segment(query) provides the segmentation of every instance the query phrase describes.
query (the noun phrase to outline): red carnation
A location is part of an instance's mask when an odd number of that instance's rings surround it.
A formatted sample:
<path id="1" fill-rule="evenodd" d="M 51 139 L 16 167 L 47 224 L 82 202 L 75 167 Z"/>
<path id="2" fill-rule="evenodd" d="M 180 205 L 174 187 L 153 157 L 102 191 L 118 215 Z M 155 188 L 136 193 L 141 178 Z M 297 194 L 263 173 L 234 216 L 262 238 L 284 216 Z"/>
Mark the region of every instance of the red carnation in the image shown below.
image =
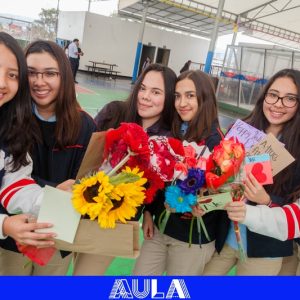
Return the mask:
<path id="1" fill-rule="evenodd" d="M 107 158 L 111 166 L 114 167 L 120 162 L 128 155 L 134 158 L 135 165 L 145 165 L 149 163 L 150 154 L 148 144 L 148 136 L 141 126 L 134 123 L 122 123 L 120 127 L 116 129 L 110 130 L 106 133 L 105 154 L 105 158 Z M 127 162 L 125 160 L 124 164 Z"/>

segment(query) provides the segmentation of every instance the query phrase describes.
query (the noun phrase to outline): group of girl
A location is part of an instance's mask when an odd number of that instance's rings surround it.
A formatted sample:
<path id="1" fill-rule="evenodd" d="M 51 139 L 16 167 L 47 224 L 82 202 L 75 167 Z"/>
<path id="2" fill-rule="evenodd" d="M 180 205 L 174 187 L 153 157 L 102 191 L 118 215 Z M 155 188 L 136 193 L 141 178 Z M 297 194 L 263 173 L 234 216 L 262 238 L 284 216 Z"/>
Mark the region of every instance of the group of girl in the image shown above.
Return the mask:
<path id="1" fill-rule="evenodd" d="M 214 86 L 208 75 L 200 71 L 186 71 L 178 77 L 170 68 L 156 64 L 149 65 L 138 79 L 127 101 L 109 103 L 95 118 L 96 123 L 82 111 L 77 103 L 70 65 L 62 50 L 52 42 L 38 41 L 28 45 L 24 55 L 15 41 L 7 34 L 0 33 L 0 152 L 0 198 L 2 205 L 0 219 L 0 274 L 27 275 L 37 274 L 62 275 L 66 273 L 72 254 L 58 251 L 47 266 L 41 267 L 34 265 L 24 268 L 25 260 L 17 251 L 14 241 L 4 236 L 9 236 L 20 243 L 42 246 L 54 245 L 51 239 L 56 233 L 34 233 L 34 229 L 48 227 L 52 224 L 28 223 L 29 215 L 8 216 L 4 208 L 12 212 L 37 212 L 43 192 L 41 186 L 47 184 L 66 190 L 73 182 L 91 135 L 95 130 L 105 130 L 118 127 L 121 122 L 134 122 L 142 126 L 149 135 L 170 136 L 207 146 L 211 150 L 218 145 L 223 137 L 219 124 Z M 278 222 L 285 225 L 286 232 L 291 229 L 283 215 L 292 207 L 292 215 L 299 224 L 299 207 L 296 215 L 293 203 L 299 184 L 299 129 L 300 72 L 293 70 L 283 70 L 275 75 L 264 88 L 252 114 L 244 121 L 267 133 L 272 132 L 295 158 L 295 162 L 274 178 L 274 184 L 264 189 L 250 173 L 245 181 L 245 195 L 249 204 L 229 204 L 226 211 L 211 212 L 202 216 L 211 241 L 202 232 L 198 233 L 197 223 L 192 220 L 201 213 L 197 207 L 193 207 L 193 213 L 172 213 L 162 234 L 158 229 L 158 219 L 165 208 L 163 191 L 158 192 L 153 203 L 143 208 L 143 225 L 144 241 L 133 271 L 134 275 L 177 275 L 226 274 L 233 265 L 237 265 L 237 275 L 278 275 L 285 259 L 293 254 L 293 241 L 280 241 L 274 238 L 287 239 L 297 237 L 291 233 L 282 237 L 266 225 Z M 78 254 L 75 260 L 74 275 L 92 275 L 103 274 L 113 258 L 98 255 Z M 243 222 L 248 228 L 241 226 L 248 256 L 246 261 L 239 261 L 230 219 Z M 280 207 L 270 209 L 271 203 Z M 281 208 L 285 203 L 291 206 Z M 267 220 L 261 220 L 262 214 Z M 255 207 L 254 203 L 263 204 Z"/>

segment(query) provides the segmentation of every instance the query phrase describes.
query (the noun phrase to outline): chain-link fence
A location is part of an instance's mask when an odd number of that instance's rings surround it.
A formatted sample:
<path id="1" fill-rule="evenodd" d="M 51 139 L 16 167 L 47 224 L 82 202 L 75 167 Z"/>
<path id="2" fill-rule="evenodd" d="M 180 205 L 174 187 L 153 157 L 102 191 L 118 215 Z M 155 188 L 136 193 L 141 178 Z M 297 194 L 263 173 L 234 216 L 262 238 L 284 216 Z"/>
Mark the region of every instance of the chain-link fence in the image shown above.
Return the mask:
<path id="1" fill-rule="evenodd" d="M 262 88 L 269 78 L 279 70 L 286 68 L 300 69 L 300 52 L 298 52 L 286 49 L 249 47 L 245 46 L 236 46 L 228 45 L 226 51 L 225 56 L 219 79 L 219 83 L 217 91 L 217 97 L 219 101 L 228 103 L 233 105 L 251 110 L 255 103 Z"/>

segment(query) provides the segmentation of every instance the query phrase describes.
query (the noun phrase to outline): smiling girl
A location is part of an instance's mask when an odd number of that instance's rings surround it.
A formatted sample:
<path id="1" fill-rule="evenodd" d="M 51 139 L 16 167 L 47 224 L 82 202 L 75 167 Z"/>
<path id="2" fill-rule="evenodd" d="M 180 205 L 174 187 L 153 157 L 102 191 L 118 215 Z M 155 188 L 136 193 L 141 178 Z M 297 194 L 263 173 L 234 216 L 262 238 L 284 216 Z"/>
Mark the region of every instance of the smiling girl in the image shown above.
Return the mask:
<path id="1" fill-rule="evenodd" d="M 164 193 L 162 192 L 159 198 L 149 205 L 145 207 L 143 224 L 144 242 L 133 272 L 134 275 L 161 275 L 165 272 L 169 275 L 198 275 L 202 274 L 205 264 L 209 261 L 213 254 L 216 246 L 219 251 L 226 237 L 220 232 L 226 227 L 226 214 L 223 212 L 213 212 L 204 216 L 203 219 L 211 241 L 207 239 L 202 231 L 200 240 L 196 222 L 192 222 L 194 217 L 191 213 L 172 213 L 168 219 L 164 233 L 162 233 L 158 230 L 159 224 L 159 219 L 164 210 Z M 200 71 L 186 71 L 178 77 L 175 89 L 175 100 L 174 104 L 176 111 L 173 122 L 172 130 L 173 136 L 179 139 L 197 143 L 200 145 L 205 145 L 211 150 L 220 142 L 222 135 L 219 126 L 215 94 L 213 85 L 208 75 Z M 188 244 L 191 239 L 191 245 Z"/>
<path id="2" fill-rule="evenodd" d="M 164 136 L 171 136 L 171 125 L 174 113 L 174 92 L 176 80 L 176 75 L 173 70 L 166 66 L 158 64 L 150 64 L 142 73 L 137 80 L 126 102 L 116 101 L 111 102 L 99 112 L 95 119 L 99 130 L 105 130 L 111 128 L 117 128 L 121 122 L 127 122 L 136 123 L 143 127 L 149 136 L 157 135 Z M 84 254 L 79 254 L 76 258 L 74 268 L 74 275 L 103 275 L 105 271 L 113 259 L 113 257 Z M 134 220 L 140 220 L 143 206 L 140 206 Z"/>
<path id="3" fill-rule="evenodd" d="M 22 209 L 28 208 L 28 212 L 32 212 L 29 208 L 40 202 L 42 195 L 42 190 L 34 181 L 30 176 L 32 168 L 32 162 L 28 154 L 33 140 L 31 105 L 29 91 L 26 61 L 23 53 L 16 40 L 12 37 L 4 32 L 0 32 L 0 130 L 0 238 L 0 275 L 6 274 L 2 268 L 5 258 L 3 254 L 10 251 L 4 250 L 10 248 L 10 241 L 9 236 L 16 240 L 17 242 L 41 247 L 52 246 L 55 242 L 48 240 L 56 236 L 52 233 L 43 234 L 32 232 L 36 229 L 50 227 L 50 224 L 27 223 L 31 215 L 19 215 L 9 216 L 5 208 L 9 209 L 12 212 L 18 212 Z"/>
<path id="4" fill-rule="evenodd" d="M 290 203 L 294 200 L 293 195 L 299 185 L 300 179 L 300 133 L 299 129 L 300 119 L 300 71 L 289 69 L 284 69 L 275 74 L 266 85 L 256 103 L 254 110 L 245 120 L 249 124 L 267 133 L 272 133 L 285 147 L 295 157 L 295 162 L 290 165 L 274 177 L 274 183 L 264 187 L 260 185 L 252 174 L 248 174 L 245 184 L 245 196 L 249 205 L 251 205 L 250 211 L 252 211 L 253 205 L 260 204 L 268 206 L 282 206 Z M 284 258 L 288 257 L 293 255 L 293 241 L 280 241 L 273 238 L 258 234 L 241 225 L 241 230 L 244 231 L 244 241 L 246 242 L 247 258 L 245 262 L 239 260 L 237 252 L 234 248 L 233 232 L 231 229 L 231 238 L 227 238 L 227 244 L 223 249 L 219 256 L 214 256 L 212 261 L 208 266 L 205 274 L 216 275 L 222 275 L 227 273 L 234 264 L 237 264 L 237 275 L 278 275 L 281 269 Z M 243 204 L 239 204 L 231 203 L 227 208 L 229 216 L 233 220 L 238 220 L 236 214 L 238 210 Z M 257 214 L 256 216 L 258 224 L 262 224 L 261 215 Z M 266 236 L 268 231 L 272 231 L 271 227 L 266 230 Z M 255 223 L 250 229 L 255 228 Z M 256 220 L 253 215 L 252 221 Z"/>
<path id="5" fill-rule="evenodd" d="M 69 62 L 64 52 L 59 46 L 52 42 L 40 40 L 29 45 L 26 50 L 25 55 L 27 60 L 30 91 L 32 99 L 32 107 L 36 129 L 37 141 L 34 145 L 32 153 L 33 167 L 32 176 L 41 186 L 48 185 L 59 187 L 75 179 L 92 133 L 96 130 L 96 126 L 92 118 L 80 109 L 76 97 L 72 74 Z M 10 251 L 9 256 L 5 253 L 1 268 L 6 274 L 10 274 L 10 266 L 13 264 L 19 267 L 14 269 L 14 275 L 65 275 L 67 271 L 72 256 L 69 252 L 57 251 L 48 264 L 42 267 L 34 263 L 30 264 L 23 268 L 27 261 L 22 254 Z M 33 130 L 32 126 L 29 130 Z"/>

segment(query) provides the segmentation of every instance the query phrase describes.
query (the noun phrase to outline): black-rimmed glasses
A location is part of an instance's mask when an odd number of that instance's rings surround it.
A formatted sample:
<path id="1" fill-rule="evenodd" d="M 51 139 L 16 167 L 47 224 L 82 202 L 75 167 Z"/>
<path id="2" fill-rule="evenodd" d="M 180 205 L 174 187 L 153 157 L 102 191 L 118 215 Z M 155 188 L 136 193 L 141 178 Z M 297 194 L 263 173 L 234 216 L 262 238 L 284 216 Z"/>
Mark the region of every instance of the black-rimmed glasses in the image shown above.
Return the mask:
<path id="1" fill-rule="evenodd" d="M 284 107 L 291 108 L 295 107 L 299 101 L 299 98 L 295 96 L 291 95 L 286 95 L 288 96 L 281 97 L 274 93 L 266 93 L 265 96 L 265 102 L 269 104 L 276 104 L 280 99 L 281 101 L 281 102 Z"/>
<path id="2" fill-rule="evenodd" d="M 42 79 L 49 80 L 53 79 L 59 76 L 60 74 L 59 72 L 55 71 L 49 71 L 39 72 L 31 70 L 28 70 L 28 74 L 29 78 L 38 79 L 38 76 L 41 75 Z"/>

